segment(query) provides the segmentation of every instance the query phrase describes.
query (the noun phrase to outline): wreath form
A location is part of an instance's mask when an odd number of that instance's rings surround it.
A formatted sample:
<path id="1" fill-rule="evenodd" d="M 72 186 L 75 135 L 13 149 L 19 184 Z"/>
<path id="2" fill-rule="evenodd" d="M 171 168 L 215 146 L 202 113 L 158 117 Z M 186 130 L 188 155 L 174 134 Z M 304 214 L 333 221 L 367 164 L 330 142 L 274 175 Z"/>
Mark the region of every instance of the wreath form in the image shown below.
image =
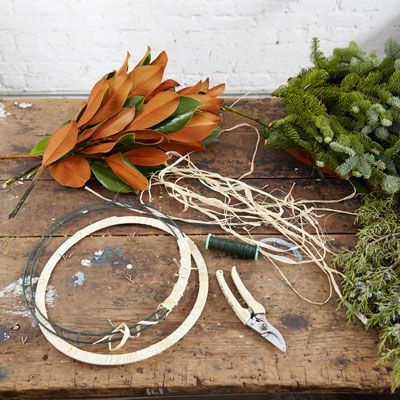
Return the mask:
<path id="1" fill-rule="evenodd" d="M 198 294 L 194 305 L 188 316 L 177 329 L 160 341 L 145 348 L 136 351 L 123 354 L 105 354 L 95 353 L 81 349 L 73 345 L 56 334 L 52 325 L 48 322 L 45 301 L 45 294 L 48 281 L 52 271 L 57 264 L 49 260 L 39 278 L 38 285 L 36 292 L 37 302 L 37 310 L 42 312 L 37 312 L 37 318 L 41 321 L 40 328 L 47 339 L 54 347 L 64 354 L 76 360 L 90 364 L 111 366 L 120 365 L 141 361 L 159 354 L 172 346 L 185 336 L 198 320 L 203 310 L 206 303 L 208 291 L 208 274 L 206 265 L 202 256 L 196 245 L 187 237 L 183 238 L 189 245 L 189 253 L 193 259 L 197 267 L 199 284 Z M 99 221 L 105 223 L 108 219 L 111 224 L 115 224 L 119 222 L 126 223 L 131 223 L 132 218 L 140 218 L 142 217 L 112 217 L 105 220 Z M 123 345 L 130 336 L 129 332 L 123 336 L 121 342 Z M 145 217 L 142 223 L 154 223 L 154 221 L 146 221 Z"/>
<path id="2" fill-rule="evenodd" d="M 181 261 L 184 262 L 184 267 L 181 266 L 177 282 L 172 291 L 170 296 L 151 314 L 138 323 L 128 326 L 131 336 L 139 336 L 141 332 L 165 318 L 177 303 L 182 295 L 185 288 L 184 282 L 188 280 L 189 276 L 184 277 L 190 273 L 190 251 L 188 256 L 188 246 L 183 239 L 185 236 L 174 221 L 166 215 L 160 211 L 148 206 L 125 204 L 124 205 L 106 202 L 100 202 L 84 207 L 75 210 L 67 214 L 62 218 L 51 225 L 36 243 L 30 254 L 22 275 L 22 286 L 25 303 L 32 316 L 40 326 L 48 330 L 50 324 L 53 328 L 57 328 L 61 333 L 51 329 L 52 333 L 69 342 L 80 344 L 93 344 L 101 342 L 102 339 L 96 341 L 92 340 L 82 340 L 81 337 L 102 337 L 109 336 L 109 343 L 118 341 L 122 338 L 110 338 L 116 333 L 113 331 L 99 332 L 82 332 L 69 329 L 62 326 L 52 321 L 37 307 L 36 294 L 33 288 L 34 282 L 33 278 L 38 260 L 48 242 L 64 227 L 81 218 L 100 211 L 118 208 L 127 208 L 132 211 L 149 214 L 156 217 L 160 228 L 175 237 L 180 248 L 181 256 Z M 175 297 L 176 303 L 170 300 L 173 293 L 178 293 Z M 66 335 L 73 335 L 76 337 L 71 337 Z M 164 222 L 165 218 L 169 222 Z"/>
<path id="3" fill-rule="evenodd" d="M 160 211 L 148 206 L 124 204 L 118 203 L 102 202 L 77 209 L 68 214 L 50 226 L 37 242 L 30 254 L 22 276 L 22 283 L 24 299 L 29 310 L 50 343 L 63 353 L 79 361 L 99 365 L 119 365 L 139 361 L 156 355 L 169 348 L 183 337 L 197 321 L 205 305 L 208 292 L 208 278 L 207 267 L 201 254 L 196 245 L 183 233 L 172 219 Z M 129 326 L 124 324 L 124 329 L 117 328 L 110 332 L 103 332 L 99 333 L 74 331 L 63 327 L 53 322 L 48 318 L 45 301 L 46 289 L 52 271 L 63 254 L 71 247 L 86 236 L 107 226 L 117 225 L 121 223 L 140 223 L 152 226 L 171 234 L 176 238 L 181 255 L 181 265 L 178 278 L 171 293 L 156 311 L 139 323 Z M 107 339 L 111 350 L 120 349 L 129 337 L 136 336 L 149 327 L 163 319 L 178 302 L 183 294 L 189 278 L 191 267 L 190 260 L 192 256 L 198 269 L 199 289 L 198 295 L 193 308 L 183 323 L 173 332 L 159 342 L 148 347 L 131 353 L 121 354 L 103 354 L 88 352 L 73 346 L 70 342 L 82 344 L 95 344 Z M 60 229 L 70 224 L 78 219 L 96 212 L 117 208 L 122 208 L 141 213 L 152 214 L 155 218 L 132 216 L 106 218 L 88 226 L 78 232 L 62 244 L 48 261 L 39 277 L 36 293 L 33 289 L 33 276 L 38 259 L 47 244 Z M 80 340 L 80 336 L 102 336 L 107 335 L 97 342 Z M 77 339 L 68 337 L 56 331 L 55 326 L 66 333 L 78 335 Z M 120 345 L 112 349 L 110 343 L 120 340 Z M 112 338 L 117 331 L 123 334 L 122 338 Z M 130 329 L 134 329 L 133 335 Z"/>

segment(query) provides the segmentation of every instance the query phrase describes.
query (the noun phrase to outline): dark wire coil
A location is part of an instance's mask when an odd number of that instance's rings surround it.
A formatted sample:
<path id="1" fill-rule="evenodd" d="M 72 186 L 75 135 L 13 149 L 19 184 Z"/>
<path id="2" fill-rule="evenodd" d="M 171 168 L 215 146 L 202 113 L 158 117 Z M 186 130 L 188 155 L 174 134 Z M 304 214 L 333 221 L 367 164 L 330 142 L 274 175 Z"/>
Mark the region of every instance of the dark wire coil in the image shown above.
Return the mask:
<path id="1" fill-rule="evenodd" d="M 258 246 L 256 245 L 246 243 L 241 241 L 222 238 L 217 237 L 210 234 L 207 237 L 205 245 L 205 249 L 213 249 L 220 250 L 228 254 L 231 254 L 243 259 L 252 259 L 256 260 L 258 257 Z"/>
<path id="2" fill-rule="evenodd" d="M 168 216 L 160 211 L 149 206 L 144 206 L 140 204 L 117 204 L 113 202 L 98 202 L 74 210 L 53 223 L 42 235 L 36 243 L 30 254 L 22 275 L 22 286 L 25 303 L 36 322 L 53 334 L 65 340 L 79 344 L 93 344 L 94 340 L 84 340 L 80 339 L 81 336 L 102 337 L 112 334 L 112 330 L 104 332 L 80 332 L 63 327 L 47 318 L 43 314 L 37 307 L 35 299 L 35 292 L 33 286 L 33 279 L 39 256 L 44 250 L 48 242 L 64 227 L 72 223 L 81 218 L 103 210 L 120 209 L 128 208 L 135 211 L 143 212 L 160 220 L 168 220 L 163 222 L 177 239 L 177 236 L 171 228 L 172 225 L 179 231 L 179 237 L 183 237 L 183 234 L 175 222 Z M 167 316 L 168 311 L 164 309 L 158 309 L 143 320 L 150 321 L 159 321 Z M 132 336 L 137 335 L 148 328 L 152 325 L 145 325 L 138 328 L 140 324 L 137 323 L 129 326 Z M 54 332 L 41 322 L 36 315 L 36 311 L 55 328 L 64 333 Z M 121 340 L 121 336 L 107 341 L 110 342 L 116 342 Z M 76 336 L 74 337 L 66 336 L 65 334 Z"/>

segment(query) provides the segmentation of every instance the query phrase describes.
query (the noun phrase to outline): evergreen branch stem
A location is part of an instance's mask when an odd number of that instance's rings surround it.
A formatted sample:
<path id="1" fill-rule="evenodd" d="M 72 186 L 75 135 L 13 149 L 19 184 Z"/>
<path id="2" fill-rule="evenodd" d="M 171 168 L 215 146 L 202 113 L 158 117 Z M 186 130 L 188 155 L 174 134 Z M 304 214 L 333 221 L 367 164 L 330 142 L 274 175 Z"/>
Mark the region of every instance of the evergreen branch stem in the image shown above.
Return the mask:
<path id="1" fill-rule="evenodd" d="M 396 233 L 391 233 L 380 237 L 376 239 L 372 242 L 371 241 L 371 245 L 373 245 L 383 240 L 394 237 L 400 236 L 400 232 L 394 232 Z"/>
<path id="2" fill-rule="evenodd" d="M 222 108 L 223 110 L 231 112 L 245 118 L 255 122 L 259 124 L 264 127 L 268 128 L 270 126 L 260 119 L 256 117 L 251 115 L 244 112 L 228 106 L 222 106 Z"/>

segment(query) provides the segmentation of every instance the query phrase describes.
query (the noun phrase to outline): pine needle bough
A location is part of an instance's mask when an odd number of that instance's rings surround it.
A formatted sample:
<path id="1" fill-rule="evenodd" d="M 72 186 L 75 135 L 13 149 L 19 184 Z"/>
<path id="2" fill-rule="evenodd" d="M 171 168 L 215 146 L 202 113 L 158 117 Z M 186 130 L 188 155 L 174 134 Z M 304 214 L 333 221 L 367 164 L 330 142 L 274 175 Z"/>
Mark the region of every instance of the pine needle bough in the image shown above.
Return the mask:
<path id="1" fill-rule="evenodd" d="M 277 89 L 272 95 L 284 98 L 286 105 L 286 116 L 263 128 L 267 146 L 287 150 L 296 157 L 343 179 L 354 177 L 367 180 L 369 186 L 391 194 L 400 192 L 400 43 L 393 38 L 388 39 L 385 46 L 385 56 L 382 60 L 373 50 L 369 54 L 352 41 L 347 48 L 335 48 L 331 56 L 326 56 L 320 51 L 318 39 L 314 38 L 311 57 L 315 67 L 301 70 L 298 75 L 289 79 L 287 84 Z"/>
<path id="2" fill-rule="evenodd" d="M 357 220 L 362 226 L 357 235 L 357 243 L 354 249 L 342 251 L 333 257 L 333 266 L 344 273 L 344 280 L 342 290 L 342 303 L 349 304 L 346 315 L 350 321 L 354 320 L 357 313 L 362 313 L 367 319 L 367 328 L 376 327 L 379 331 L 379 341 L 378 348 L 381 355 L 380 363 L 393 366 L 393 391 L 400 383 L 400 208 L 398 195 L 382 197 L 371 194 L 364 197 L 364 204 L 357 211 Z"/>

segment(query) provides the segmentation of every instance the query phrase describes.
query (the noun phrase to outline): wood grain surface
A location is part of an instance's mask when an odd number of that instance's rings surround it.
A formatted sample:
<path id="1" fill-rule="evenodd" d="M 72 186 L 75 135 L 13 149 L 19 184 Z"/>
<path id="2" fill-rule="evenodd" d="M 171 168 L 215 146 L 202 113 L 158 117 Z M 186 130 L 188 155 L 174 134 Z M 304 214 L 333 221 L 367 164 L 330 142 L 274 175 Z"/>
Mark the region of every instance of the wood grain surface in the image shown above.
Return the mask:
<path id="1" fill-rule="evenodd" d="M 61 187 L 44 174 L 15 219 L 6 218 L 29 183 L 15 184 L 11 190 L 1 192 L 0 233 L 0 398 L 109 397 L 120 396 L 282 393 L 286 392 L 351 393 L 389 392 L 391 370 L 376 365 L 376 331 L 366 331 L 359 322 L 349 326 L 344 319 L 345 310 L 337 308 L 337 298 L 333 297 L 325 306 L 311 305 L 295 295 L 266 260 L 250 261 L 236 260 L 219 252 L 203 251 L 210 274 L 210 290 L 208 302 L 200 320 L 185 338 L 168 351 L 147 361 L 119 367 L 98 367 L 75 362 L 55 350 L 45 339 L 25 308 L 18 282 L 30 250 L 46 227 L 69 211 L 98 200 L 85 191 Z M 130 226 L 113 228 L 90 237 L 76 245 L 57 267 L 50 283 L 49 316 L 66 327 L 81 330 L 103 330 L 108 328 L 107 318 L 115 322 L 136 322 L 153 311 L 159 302 L 167 296 L 176 278 L 176 266 L 173 260 L 178 254 L 174 240 L 154 229 Z M 341 198 L 353 190 L 346 182 L 339 182 L 299 163 L 283 152 L 270 150 L 261 145 L 257 154 L 255 172 L 247 180 L 259 187 L 266 185 L 272 190 L 288 191 L 295 182 L 295 198 L 320 199 Z M 10 114 L 0 120 L 0 154 L 25 153 L 44 134 L 52 132 L 60 122 L 73 115 L 82 101 L 74 99 L 23 99 L 32 103 L 32 108 L 20 109 L 12 100 L 2 101 Z M 256 299 L 266 307 L 269 320 L 284 334 L 288 349 L 287 353 L 282 353 L 240 323 L 223 297 L 215 278 L 216 269 L 228 270 L 236 264 L 241 277 Z M 256 138 L 255 130 L 245 127 L 225 134 L 205 152 L 195 154 L 192 158 L 199 166 L 236 178 L 248 170 Z M 186 293 L 179 305 L 167 319 L 135 340 L 130 340 L 124 351 L 132 351 L 156 342 L 176 328 L 188 313 L 194 301 L 197 286 L 195 272 Z M 328 284 L 323 274 L 314 266 L 282 266 L 293 285 L 302 293 L 315 300 L 323 300 L 328 294 Z M 352 216 L 325 213 L 320 219 L 322 229 L 331 236 L 331 245 L 336 248 L 353 245 L 356 229 Z M 269 121 L 283 115 L 283 104 L 274 99 L 243 101 L 237 106 Z M 52 240 L 39 260 L 38 269 L 64 239 L 84 225 L 109 215 L 108 211 L 87 217 L 65 228 Z M 161 189 L 156 190 L 153 204 L 169 214 L 196 218 L 194 214 L 182 211 L 181 206 Z M 221 235 L 218 229 L 181 223 L 180 227 L 202 248 L 208 231 Z M 31 160 L 17 161 L 0 161 L 0 180 L 5 180 L 32 164 Z M 225 112 L 223 126 L 228 128 L 244 120 Z M 356 198 L 341 205 L 346 211 L 354 211 L 359 203 Z M 256 232 L 259 238 L 275 234 L 272 229 L 265 227 Z M 105 346 L 89 348 L 94 351 L 108 351 Z M 91 185 L 101 193 L 108 194 L 92 181 Z M 83 282 L 76 278 L 79 271 L 84 274 Z M 120 199 L 136 200 L 126 195 Z M 11 329 L 18 322 L 19 330 Z"/>

